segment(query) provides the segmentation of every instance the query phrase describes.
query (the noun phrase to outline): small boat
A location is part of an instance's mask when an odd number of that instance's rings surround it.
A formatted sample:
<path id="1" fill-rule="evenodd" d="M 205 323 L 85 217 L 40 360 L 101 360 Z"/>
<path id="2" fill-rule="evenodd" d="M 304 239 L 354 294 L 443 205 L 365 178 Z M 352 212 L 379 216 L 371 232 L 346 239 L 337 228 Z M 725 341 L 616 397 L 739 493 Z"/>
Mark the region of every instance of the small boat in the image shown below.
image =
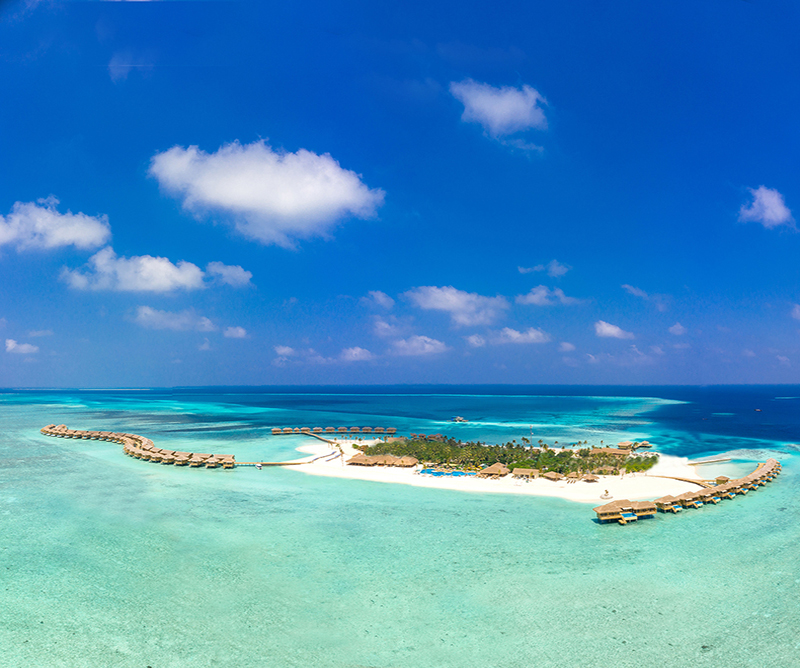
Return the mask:
<path id="1" fill-rule="evenodd" d="M 461 416 L 454 416 L 451 420 L 451 422 L 462 423 L 467 423 L 468 421 L 467 419 Z"/>

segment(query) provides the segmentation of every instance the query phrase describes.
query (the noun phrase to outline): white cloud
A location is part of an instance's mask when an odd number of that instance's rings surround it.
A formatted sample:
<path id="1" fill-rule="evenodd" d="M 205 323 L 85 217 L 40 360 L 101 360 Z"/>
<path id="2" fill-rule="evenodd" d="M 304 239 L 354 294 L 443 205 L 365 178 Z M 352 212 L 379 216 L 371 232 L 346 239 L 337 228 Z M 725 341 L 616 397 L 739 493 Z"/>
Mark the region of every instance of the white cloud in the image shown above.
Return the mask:
<path id="1" fill-rule="evenodd" d="M 678 336 L 685 334 L 688 330 L 678 322 L 677 322 L 672 326 L 667 329 L 672 334 Z"/>
<path id="2" fill-rule="evenodd" d="M 756 189 L 748 188 L 754 200 L 748 205 L 743 205 L 739 212 L 739 222 L 757 222 L 770 229 L 783 225 L 794 226 L 794 220 L 790 211 L 785 205 L 783 195 L 775 189 L 771 189 L 762 185 Z"/>
<path id="3" fill-rule="evenodd" d="M 547 120 L 540 104 L 546 104 L 546 100 L 533 88 L 527 85 L 517 88 L 508 86 L 498 87 L 468 79 L 460 82 L 452 82 L 449 88 L 452 95 L 464 105 L 462 121 L 479 123 L 490 135 L 497 137 L 533 128 L 547 129 Z"/>
<path id="4" fill-rule="evenodd" d="M 392 345 L 392 353 L 396 355 L 405 356 L 416 356 L 446 352 L 449 349 L 446 344 L 438 340 L 425 336 L 416 335 L 405 339 L 394 341 Z"/>
<path id="5" fill-rule="evenodd" d="M 5 342 L 6 352 L 17 354 L 31 354 L 36 353 L 40 350 L 37 346 L 25 343 L 20 344 L 16 340 L 10 339 L 6 339 Z"/>
<path id="6" fill-rule="evenodd" d="M 275 151 L 263 141 L 245 145 L 236 142 L 225 145 L 210 155 L 195 146 L 185 148 L 178 146 L 153 156 L 149 172 L 167 192 L 181 198 L 184 208 L 198 215 L 211 211 L 228 215 L 240 233 L 263 243 L 291 247 L 296 239 L 325 235 L 337 222 L 347 217 L 371 218 L 384 200 L 384 191 L 367 187 L 355 172 L 343 168 L 328 154 L 319 155 L 304 149 L 289 153 Z"/>
<path id="7" fill-rule="evenodd" d="M 560 277 L 566 274 L 572 267 L 562 264 L 554 259 L 549 262 L 550 263 L 537 265 L 533 267 L 527 267 L 518 266 L 519 273 L 524 274 L 546 271 L 550 277 Z"/>
<path id="8" fill-rule="evenodd" d="M 142 291 L 157 292 L 167 292 L 179 289 L 192 290 L 204 287 L 202 270 L 191 262 L 181 261 L 174 265 L 168 258 L 149 256 L 118 257 L 111 247 L 106 247 L 98 252 L 89 259 L 86 271 L 63 269 L 60 277 L 73 288 L 84 290 Z"/>
<path id="9" fill-rule="evenodd" d="M 54 331 L 47 329 L 49 330 L 33 330 L 28 333 L 28 337 L 39 337 L 52 336 Z"/>
<path id="10" fill-rule="evenodd" d="M 191 330 L 205 332 L 216 331 L 216 327 L 211 320 L 206 317 L 197 315 L 193 310 L 186 310 L 179 312 L 174 312 L 158 310 L 148 306 L 139 306 L 133 319 L 135 323 L 147 329 L 160 330 L 187 331 Z"/>
<path id="11" fill-rule="evenodd" d="M 155 63 L 155 59 L 153 53 L 135 53 L 129 50 L 125 50 L 117 52 L 113 55 L 109 62 L 108 67 L 109 74 L 113 82 L 124 81 L 132 70 L 146 71 L 152 70 Z"/>
<path id="12" fill-rule="evenodd" d="M 575 350 L 577 348 L 571 343 L 567 342 L 563 342 L 559 344 L 559 348 L 558 348 L 560 352 L 570 352 Z"/>
<path id="13" fill-rule="evenodd" d="M 465 339 L 470 346 L 475 348 L 482 347 L 486 345 L 486 341 L 484 337 L 476 334 L 465 337 Z"/>
<path id="14" fill-rule="evenodd" d="M 659 355 L 664 355 L 665 353 L 662 347 L 657 345 L 654 345 L 650 347 L 650 349 L 654 354 Z"/>
<path id="15" fill-rule="evenodd" d="M 620 286 L 627 292 L 632 295 L 654 304 L 658 310 L 662 312 L 667 309 L 668 296 L 660 294 L 649 294 L 645 291 L 637 287 L 628 284 L 624 284 Z"/>
<path id="16" fill-rule="evenodd" d="M 597 336 L 606 338 L 633 339 L 634 335 L 621 329 L 621 328 L 617 326 L 601 320 L 594 323 L 594 328 Z"/>
<path id="17" fill-rule="evenodd" d="M 252 273 L 243 269 L 240 265 L 226 265 L 221 262 L 216 261 L 208 263 L 206 270 L 208 276 L 216 278 L 221 283 L 236 287 L 240 287 L 250 285 L 250 280 L 252 277 Z"/>
<path id="18" fill-rule="evenodd" d="M 750 358 L 752 358 L 756 357 L 756 353 L 753 351 L 749 349 L 744 349 L 742 352 L 742 356 Z"/>
<path id="19" fill-rule="evenodd" d="M 211 350 L 211 346 L 208 338 L 205 338 L 203 343 L 198 346 L 198 350 L 203 351 L 207 351 Z"/>
<path id="20" fill-rule="evenodd" d="M 522 332 L 506 327 L 501 330 L 492 342 L 498 344 L 513 343 L 518 344 L 545 343 L 551 340 L 549 335 L 540 329 L 532 327 Z"/>
<path id="21" fill-rule="evenodd" d="M 390 322 L 379 316 L 374 316 L 374 322 L 373 331 L 375 335 L 384 338 L 401 336 L 405 328 L 393 317 L 389 317 Z"/>
<path id="22" fill-rule="evenodd" d="M 375 356 L 368 350 L 357 346 L 355 347 L 348 348 L 341 350 L 340 359 L 347 362 L 366 361 L 372 360 Z"/>
<path id="23" fill-rule="evenodd" d="M 7 216 L 0 216 L 0 246 L 7 244 L 14 244 L 18 251 L 29 249 L 51 249 L 70 245 L 80 249 L 91 249 L 103 245 L 110 237 L 110 228 L 106 215 L 94 217 L 81 213 L 73 214 L 69 211 L 63 214 L 57 210 L 58 201 L 54 196 L 34 202 L 16 202 Z"/>
<path id="24" fill-rule="evenodd" d="M 247 330 L 239 326 L 231 326 L 224 329 L 223 336 L 227 338 L 247 338 Z"/>
<path id="25" fill-rule="evenodd" d="M 277 355 L 281 357 L 290 357 L 295 355 L 296 351 L 292 347 L 281 345 L 277 345 L 273 347 Z"/>
<path id="26" fill-rule="evenodd" d="M 509 306 L 508 301 L 503 296 L 488 297 L 459 290 L 451 286 L 442 287 L 428 286 L 422 286 L 409 291 L 403 294 L 417 306 L 426 310 L 436 310 L 449 313 L 452 320 L 456 325 L 467 326 L 490 324 L 499 318 Z"/>
<path id="27" fill-rule="evenodd" d="M 785 356 L 778 355 L 776 358 L 782 366 L 791 366 L 791 362 L 789 358 Z"/>
<path id="28" fill-rule="evenodd" d="M 558 288 L 550 289 L 543 285 L 539 285 L 531 289 L 529 293 L 525 295 L 518 295 L 515 300 L 517 304 L 544 306 L 555 304 L 557 302 L 563 305 L 572 305 L 580 303 L 579 299 L 566 296 L 562 289 Z"/>
<path id="29" fill-rule="evenodd" d="M 388 310 L 393 308 L 395 301 L 387 294 L 381 291 L 369 291 L 367 296 L 361 298 L 362 304 L 369 306 L 378 306 Z"/>
<path id="30" fill-rule="evenodd" d="M 800 304 L 795 304 L 792 309 L 791 312 L 791 316 L 796 319 L 800 320 Z"/>

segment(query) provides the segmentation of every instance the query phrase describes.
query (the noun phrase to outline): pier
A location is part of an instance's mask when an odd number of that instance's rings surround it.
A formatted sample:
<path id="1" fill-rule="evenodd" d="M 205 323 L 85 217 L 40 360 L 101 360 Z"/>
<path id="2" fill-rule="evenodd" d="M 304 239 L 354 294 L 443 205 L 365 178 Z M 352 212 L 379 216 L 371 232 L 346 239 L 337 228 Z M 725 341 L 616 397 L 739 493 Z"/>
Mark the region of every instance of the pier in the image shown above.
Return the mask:
<path id="1" fill-rule="evenodd" d="M 383 436 L 394 436 L 398 430 L 393 427 L 359 427 L 355 426 L 349 427 L 332 427 L 276 427 L 272 429 L 272 435 L 276 436 L 281 435 L 304 435 L 316 437 L 322 440 L 327 440 L 322 436 L 327 436 L 331 437 L 352 435 Z"/>
<path id="2" fill-rule="evenodd" d="M 732 499 L 739 495 L 744 495 L 773 480 L 781 471 L 781 464 L 771 457 L 765 463 L 759 463 L 755 471 L 744 478 L 733 480 L 720 476 L 715 482 L 675 478 L 700 485 L 702 488 L 696 491 L 687 492 L 676 497 L 670 495 L 651 501 L 641 501 L 617 500 L 594 508 L 598 521 L 602 523 L 615 521 L 624 525 L 643 517 L 653 517 L 658 512 L 676 514 L 685 509 L 698 509 L 707 504 L 717 504 L 726 499 Z"/>

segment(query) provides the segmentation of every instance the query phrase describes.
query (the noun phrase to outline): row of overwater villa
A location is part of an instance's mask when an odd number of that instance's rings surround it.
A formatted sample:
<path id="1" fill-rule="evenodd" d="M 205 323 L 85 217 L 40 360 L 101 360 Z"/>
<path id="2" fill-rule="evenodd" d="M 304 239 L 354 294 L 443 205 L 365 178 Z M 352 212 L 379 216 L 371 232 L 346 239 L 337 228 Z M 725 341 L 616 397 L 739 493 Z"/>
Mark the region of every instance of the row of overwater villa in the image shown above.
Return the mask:
<path id="1" fill-rule="evenodd" d="M 600 523 L 615 521 L 623 525 L 639 519 L 653 517 L 658 512 L 677 514 L 687 508 L 697 509 L 708 503 L 717 504 L 724 499 L 733 499 L 737 495 L 744 495 L 773 480 L 781 471 L 781 465 L 777 460 L 770 458 L 764 464 L 760 464 L 754 472 L 740 479 L 731 480 L 724 476 L 717 477 L 714 484 L 698 481 L 704 488 L 699 490 L 687 492 L 678 496 L 668 495 L 652 501 L 639 501 L 619 500 L 594 508 Z"/>
<path id="2" fill-rule="evenodd" d="M 272 435 L 283 435 L 300 434 L 321 436 L 324 435 L 332 436 L 354 434 L 386 435 L 393 436 L 397 433 L 397 428 L 373 427 L 343 427 L 333 427 L 283 427 L 285 428 L 276 427 L 272 429 Z"/>
<path id="3" fill-rule="evenodd" d="M 153 441 L 145 437 L 133 434 L 112 432 L 71 430 L 64 425 L 56 425 L 52 424 L 41 429 L 42 434 L 53 437 L 83 439 L 106 441 L 121 444 L 126 455 L 140 459 L 157 463 L 180 466 L 233 469 L 236 464 L 234 455 L 184 452 L 156 448 Z"/>

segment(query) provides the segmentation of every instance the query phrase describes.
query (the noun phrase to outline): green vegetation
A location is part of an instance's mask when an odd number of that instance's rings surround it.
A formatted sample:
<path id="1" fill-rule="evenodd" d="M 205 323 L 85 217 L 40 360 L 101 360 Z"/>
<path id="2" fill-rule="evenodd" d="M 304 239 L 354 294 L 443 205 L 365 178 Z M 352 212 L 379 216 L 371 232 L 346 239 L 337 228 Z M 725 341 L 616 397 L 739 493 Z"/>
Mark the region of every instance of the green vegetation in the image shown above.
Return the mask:
<path id="1" fill-rule="evenodd" d="M 360 448 L 367 455 L 387 454 L 416 457 L 420 462 L 431 463 L 438 466 L 465 469 L 477 469 L 499 462 L 510 468 L 534 468 L 542 472 L 553 471 L 564 474 L 574 471 L 580 473 L 596 472 L 601 473 L 617 473 L 621 468 L 629 472 L 649 470 L 658 462 L 658 454 L 620 456 L 587 447 L 578 450 L 564 448 L 554 449 L 541 442 L 537 448 L 511 442 L 500 445 L 488 445 L 476 442 L 463 442 L 452 439 L 428 439 L 411 438 L 386 443 L 382 442 Z"/>

